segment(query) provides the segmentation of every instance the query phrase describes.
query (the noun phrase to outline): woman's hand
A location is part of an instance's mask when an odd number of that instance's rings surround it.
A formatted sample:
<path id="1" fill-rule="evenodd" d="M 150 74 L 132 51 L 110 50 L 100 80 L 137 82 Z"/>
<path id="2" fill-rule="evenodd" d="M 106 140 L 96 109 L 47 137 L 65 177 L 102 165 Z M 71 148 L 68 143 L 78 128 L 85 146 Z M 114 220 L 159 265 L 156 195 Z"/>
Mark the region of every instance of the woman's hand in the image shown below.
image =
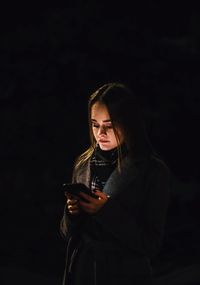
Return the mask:
<path id="1" fill-rule="evenodd" d="M 82 192 L 81 192 L 80 196 L 81 196 L 88 201 L 89 202 L 87 202 L 80 200 L 79 203 L 81 209 L 86 212 L 90 214 L 93 214 L 99 211 L 107 201 L 109 197 L 104 193 L 98 190 L 97 190 L 93 193 L 99 197 L 98 199 L 92 197 Z"/>
<path id="2" fill-rule="evenodd" d="M 80 212 L 79 199 L 74 196 L 67 193 L 65 195 L 67 199 L 66 206 L 67 204 L 67 208 L 70 214 L 73 215 L 78 215 Z"/>

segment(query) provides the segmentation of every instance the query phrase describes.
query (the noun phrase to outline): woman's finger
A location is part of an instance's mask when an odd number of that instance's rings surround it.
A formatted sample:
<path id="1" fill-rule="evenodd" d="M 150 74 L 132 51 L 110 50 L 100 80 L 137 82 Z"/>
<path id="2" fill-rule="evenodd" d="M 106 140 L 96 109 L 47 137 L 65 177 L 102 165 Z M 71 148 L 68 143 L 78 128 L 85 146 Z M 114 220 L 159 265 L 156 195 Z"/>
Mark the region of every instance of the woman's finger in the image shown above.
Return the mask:
<path id="1" fill-rule="evenodd" d="M 110 197 L 110 196 L 101 191 L 97 190 L 96 189 L 95 194 L 101 198 L 101 199 L 98 200 L 105 199 L 106 199 Z"/>
<path id="2" fill-rule="evenodd" d="M 76 204 L 69 204 L 67 207 L 70 214 L 78 214 L 80 211 L 79 206 L 76 202 Z"/>
<path id="3" fill-rule="evenodd" d="M 67 201 L 68 206 L 69 205 L 73 205 L 78 203 L 78 200 L 74 199 L 73 200 L 69 199 Z"/>

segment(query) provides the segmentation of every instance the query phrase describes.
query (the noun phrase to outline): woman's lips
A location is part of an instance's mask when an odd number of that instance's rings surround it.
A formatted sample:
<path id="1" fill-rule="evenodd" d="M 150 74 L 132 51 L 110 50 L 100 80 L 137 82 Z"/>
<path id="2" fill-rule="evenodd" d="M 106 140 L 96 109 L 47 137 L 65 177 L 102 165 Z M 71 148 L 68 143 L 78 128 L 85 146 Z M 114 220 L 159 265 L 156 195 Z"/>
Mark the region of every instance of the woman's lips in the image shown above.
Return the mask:
<path id="1" fill-rule="evenodd" d="M 101 140 L 103 139 L 99 140 L 99 143 L 108 143 L 110 141 L 106 140 Z"/>

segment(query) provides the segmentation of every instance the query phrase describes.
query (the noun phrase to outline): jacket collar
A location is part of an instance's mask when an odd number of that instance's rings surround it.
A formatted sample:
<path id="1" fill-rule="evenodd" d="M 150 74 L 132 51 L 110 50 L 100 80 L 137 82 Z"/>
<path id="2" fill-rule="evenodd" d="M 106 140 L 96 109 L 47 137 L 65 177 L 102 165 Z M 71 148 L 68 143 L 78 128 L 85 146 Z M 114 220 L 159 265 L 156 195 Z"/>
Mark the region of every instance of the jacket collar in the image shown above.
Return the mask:
<path id="1" fill-rule="evenodd" d="M 133 161 L 128 158 L 125 158 L 122 164 L 120 173 L 118 169 L 115 169 L 109 178 L 107 182 L 104 187 L 103 191 L 108 195 L 112 197 L 114 197 L 126 187 L 130 182 L 134 181 L 138 174 L 138 168 L 136 164 L 136 161 Z"/>
<path id="2" fill-rule="evenodd" d="M 134 181 L 138 174 L 141 164 L 143 164 L 146 159 L 146 158 L 143 157 L 132 159 L 128 157 L 125 157 L 122 163 L 121 170 L 121 172 L 116 168 L 110 176 L 104 187 L 103 192 L 112 197 L 114 197 L 126 187 L 130 182 Z M 76 176 L 76 182 L 85 184 L 88 187 L 90 187 L 90 160 L 88 160 L 88 161 L 82 168 L 78 170 L 78 172 Z"/>

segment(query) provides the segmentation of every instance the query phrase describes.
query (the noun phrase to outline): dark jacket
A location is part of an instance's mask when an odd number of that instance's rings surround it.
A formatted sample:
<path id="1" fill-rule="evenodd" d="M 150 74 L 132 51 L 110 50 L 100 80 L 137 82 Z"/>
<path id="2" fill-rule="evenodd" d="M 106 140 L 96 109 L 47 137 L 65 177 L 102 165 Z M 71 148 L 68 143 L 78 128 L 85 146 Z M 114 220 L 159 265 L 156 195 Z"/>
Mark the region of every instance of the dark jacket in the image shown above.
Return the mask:
<path id="1" fill-rule="evenodd" d="M 106 184 L 103 191 L 111 196 L 103 207 L 94 215 L 85 214 L 71 218 L 66 209 L 61 223 L 61 231 L 68 241 L 68 252 L 67 271 L 72 271 L 75 285 L 89 284 L 113 284 L 117 285 L 142 284 L 151 284 L 151 269 L 150 260 L 158 253 L 161 243 L 164 230 L 164 225 L 166 213 L 168 205 L 169 191 L 169 171 L 165 164 L 157 158 L 151 155 L 151 158 L 145 158 L 134 160 L 124 159 L 120 175 L 117 169 L 113 171 Z M 74 174 L 73 182 L 83 183 L 88 187 L 90 180 L 90 162 L 88 161 L 85 165 L 78 169 Z"/>

